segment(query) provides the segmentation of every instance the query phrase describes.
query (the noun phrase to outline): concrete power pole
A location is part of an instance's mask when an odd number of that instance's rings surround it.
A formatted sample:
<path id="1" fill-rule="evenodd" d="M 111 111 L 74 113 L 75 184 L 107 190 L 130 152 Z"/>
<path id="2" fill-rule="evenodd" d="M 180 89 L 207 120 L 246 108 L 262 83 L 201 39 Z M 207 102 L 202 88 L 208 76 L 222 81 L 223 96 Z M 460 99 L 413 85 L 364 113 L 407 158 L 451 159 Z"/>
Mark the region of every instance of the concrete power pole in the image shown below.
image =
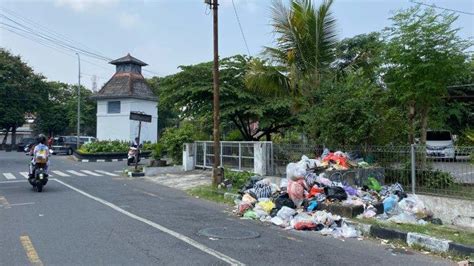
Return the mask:
<path id="1" fill-rule="evenodd" d="M 205 0 L 205 3 L 210 5 L 210 6 L 213 11 L 213 39 L 214 53 L 213 76 L 213 123 L 214 121 L 213 130 L 213 143 L 214 141 L 213 149 L 214 153 L 213 176 L 213 184 L 217 185 L 222 182 L 222 178 L 223 174 L 222 169 L 220 166 L 220 111 L 219 104 L 220 106 L 219 74 L 219 70 L 218 37 L 218 0 Z"/>
<path id="2" fill-rule="evenodd" d="M 81 84 L 80 82 L 81 78 L 80 61 L 80 57 L 79 53 L 76 53 L 76 54 L 78 58 L 78 94 L 77 113 L 77 145 L 76 149 L 78 149 L 80 145 L 80 105 L 80 95 Z"/>

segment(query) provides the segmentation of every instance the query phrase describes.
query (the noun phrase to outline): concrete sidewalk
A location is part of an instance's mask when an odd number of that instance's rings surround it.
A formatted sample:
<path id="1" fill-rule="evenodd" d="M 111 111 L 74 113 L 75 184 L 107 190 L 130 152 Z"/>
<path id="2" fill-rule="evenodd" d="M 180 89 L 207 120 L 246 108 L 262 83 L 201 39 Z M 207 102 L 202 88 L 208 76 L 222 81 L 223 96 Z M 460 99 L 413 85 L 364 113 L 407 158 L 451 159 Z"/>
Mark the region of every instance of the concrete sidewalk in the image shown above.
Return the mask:
<path id="1" fill-rule="evenodd" d="M 161 167 L 145 168 L 145 175 L 144 179 L 146 179 L 152 182 L 169 187 L 175 188 L 181 190 L 185 190 L 200 186 L 206 185 L 210 185 L 212 182 L 211 171 L 207 170 L 201 170 L 183 171 L 181 166 L 173 166 L 169 167 Z"/>

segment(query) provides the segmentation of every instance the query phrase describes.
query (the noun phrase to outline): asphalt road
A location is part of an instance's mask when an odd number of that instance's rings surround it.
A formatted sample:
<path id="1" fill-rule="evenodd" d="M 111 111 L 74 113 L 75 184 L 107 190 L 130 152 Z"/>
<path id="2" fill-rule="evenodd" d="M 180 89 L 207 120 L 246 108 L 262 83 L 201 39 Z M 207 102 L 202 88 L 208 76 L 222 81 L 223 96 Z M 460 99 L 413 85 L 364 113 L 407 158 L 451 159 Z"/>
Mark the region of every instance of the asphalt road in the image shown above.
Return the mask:
<path id="1" fill-rule="evenodd" d="M 247 220 L 242 220 L 232 215 L 228 207 L 188 196 L 186 193 L 140 179 L 134 179 L 104 174 L 97 176 L 101 170 L 113 174 L 125 167 L 123 162 L 103 163 L 78 163 L 65 157 L 52 157 L 51 171 L 59 171 L 70 176 L 54 175 L 42 193 L 33 192 L 26 180 L 16 173 L 27 170 L 28 157 L 18 153 L 6 153 L 0 150 L 0 173 L 12 173 L 16 178 L 7 179 L 0 174 L 0 265 L 26 265 L 30 264 L 59 265 L 209 265 L 238 264 L 261 265 L 444 265 L 452 263 L 441 258 L 424 255 L 416 252 L 400 253 L 371 240 L 359 241 L 355 239 L 338 240 L 331 237 L 324 237 L 315 232 L 303 232 L 285 231 L 277 227 Z M 260 237 L 246 240 L 216 239 L 197 235 L 198 230 L 211 227 L 237 228 L 259 233 Z M 67 171 L 75 171 L 86 175 L 79 176 Z M 86 174 L 85 170 L 97 175 Z"/>

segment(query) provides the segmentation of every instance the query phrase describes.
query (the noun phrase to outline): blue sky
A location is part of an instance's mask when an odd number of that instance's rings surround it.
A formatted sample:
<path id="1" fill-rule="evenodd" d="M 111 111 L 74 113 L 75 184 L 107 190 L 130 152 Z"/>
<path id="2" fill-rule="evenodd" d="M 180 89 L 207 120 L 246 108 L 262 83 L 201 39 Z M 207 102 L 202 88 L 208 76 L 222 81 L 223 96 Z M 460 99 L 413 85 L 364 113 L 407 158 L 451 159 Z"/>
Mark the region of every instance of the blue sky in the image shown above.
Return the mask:
<path id="1" fill-rule="evenodd" d="M 87 46 L 87 50 L 93 50 L 113 59 L 126 55 L 128 52 L 150 65 L 144 68 L 164 76 L 176 72 L 179 65 L 186 65 L 212 60 L 212 17 L 202 0 L 0 0 L 0 6 L 37 23 L 36 27 L 44 26 L 67 37 L 75 42 Z M 390 24 L 389 18 L 394 10 L 414 5 L 408 0 L 336 0 L 332 11 L 337 20 L 339 39 L 383 29 Z M 67 51 L 60 52 L 19 36 L 0 28 L 0 46 L 8 49 L 15 54 L 19 54 L 35 71 L 44 75 L 50 80 L 57 80 L 70 83 L 77 83 L 77 59 L 73 52 Z M 264 46 L 272 46 L 273 36 L 270 24 L 270 0 L 234 0 L 252 56 L 259 54 Z M 231 0 L 219 0 L 221 5 L 219 10 L 220 28 L 220 53 L 221 57 L 247 52 L 235 16 Z M 91 87 L 91 76 L 96 74 L 99 87 L 110 78 L 115 68 L 105 62 L 82 56 L 88 62 L 82 61 L 82 80 L 84 85 Z M 429 4 L 474 13 L 474 0 L 425 0 Z M 474 37 L 474 16 L 460 14 L 456 26 L 461 28 L 461 37 L 468 38 Z M 8 22 L 4 17 L 0 17 L 0 22 Z M 148 77 L 153 74 L 143 73 Z"/>

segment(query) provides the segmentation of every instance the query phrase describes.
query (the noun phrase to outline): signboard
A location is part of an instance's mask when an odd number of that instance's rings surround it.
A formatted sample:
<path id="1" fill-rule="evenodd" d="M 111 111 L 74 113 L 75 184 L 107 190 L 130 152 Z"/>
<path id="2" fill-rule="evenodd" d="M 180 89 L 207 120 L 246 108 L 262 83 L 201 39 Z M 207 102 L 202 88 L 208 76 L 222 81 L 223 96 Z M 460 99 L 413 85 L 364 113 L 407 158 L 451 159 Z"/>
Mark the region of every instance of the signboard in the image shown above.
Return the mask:
<path id="1" fill-rule="evenodd" d="M 134 111 L 130 112 L 130 120 L 134 120 L 144 122 L 149 122 L 149 124 L 152 120 L 152 116 L 141 112 L 132 112 Z"/>

